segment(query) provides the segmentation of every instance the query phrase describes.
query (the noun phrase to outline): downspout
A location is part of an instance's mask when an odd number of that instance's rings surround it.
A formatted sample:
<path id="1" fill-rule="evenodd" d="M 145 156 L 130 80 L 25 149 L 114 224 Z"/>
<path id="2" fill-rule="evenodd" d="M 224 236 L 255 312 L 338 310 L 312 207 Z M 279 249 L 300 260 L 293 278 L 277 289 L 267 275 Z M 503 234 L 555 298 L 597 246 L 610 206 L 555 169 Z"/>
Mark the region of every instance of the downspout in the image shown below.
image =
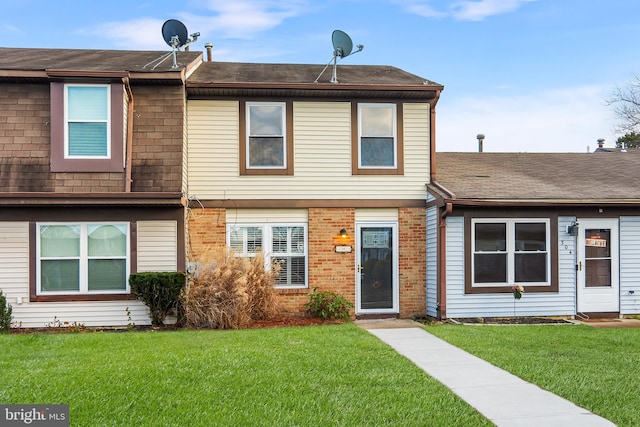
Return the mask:
<path id="1" fill-rule="evenodd" d="M 438 307 L 438 319 L 441 320 L 446 319 L 446 217 L 453 211 L 453 204 L 450 202 L 446 202 L 444 206 L 444 210 L 439 217 L 438 250 L 438 279 L 437 295 Z"/>
<path id="2" fill-rule="evenodd" d="M 430 140 L 430 165 L 429 163 L 430 171 L 430 182 L 434 182 L 436 175 L 436 112 L 435 108 L 440 96 L 441 92 L 442 91 L 438 90 L 431 105 L 430 112 L 429 136 Z"/>
<path id="3" fill-rule="evenodd" d="M 122 79 L 128 97 L 127 124 L 126 151 L 125 154 L 125 186 L 124 190 L 126 193 L 131 192 L 132 180 L 132 159 L 133 137 L 133 130 L 134 108 L 135 104 L 133 94 L 130 85 L 129 76 Z"/>

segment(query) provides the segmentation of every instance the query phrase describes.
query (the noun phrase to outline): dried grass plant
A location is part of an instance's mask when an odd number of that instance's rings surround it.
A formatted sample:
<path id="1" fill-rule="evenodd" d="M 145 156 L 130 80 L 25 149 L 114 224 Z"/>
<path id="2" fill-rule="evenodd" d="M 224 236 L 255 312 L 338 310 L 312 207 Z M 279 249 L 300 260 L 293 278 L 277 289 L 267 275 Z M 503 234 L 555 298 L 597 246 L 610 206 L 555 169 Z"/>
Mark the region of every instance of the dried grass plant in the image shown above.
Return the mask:
<path id="1" fill-rule="evenodd" d="M 198 328 L 237 329 L 248 326 L 251 320 L 265 319 L 274 316 L 278 311 L 274 286 L 278 271 L 277 265 L 271 272 L 264 269 L 264 255 L 258 254 L 251 259 L 237 257 L 229 248 L 211 248 L 204 251 L 197 260 L 199 266 L 197 272 L 191 276 L 182 297 L 182 303 L 187 326 Z"/>

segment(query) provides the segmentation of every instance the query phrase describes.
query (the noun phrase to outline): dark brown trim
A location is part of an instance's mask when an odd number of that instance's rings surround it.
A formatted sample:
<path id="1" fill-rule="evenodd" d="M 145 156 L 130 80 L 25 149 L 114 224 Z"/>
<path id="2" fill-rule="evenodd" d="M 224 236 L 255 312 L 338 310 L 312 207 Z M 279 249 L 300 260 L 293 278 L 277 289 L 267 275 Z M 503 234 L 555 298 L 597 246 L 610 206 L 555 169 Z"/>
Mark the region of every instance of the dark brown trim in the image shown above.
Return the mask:
<path id="1" fill-rule="evenodd" d="M 471 239 L 472 235 L 471 222 L 473 218 L 494 217 L 501 219 L 509 219 L 532 218 L 549 219 L 550 223 L 550 245 L 549 260 L 551 264 L 550 286 L 528 286 L 524 285 L 526 293 L 537 292 L 559 292 L 558 255 L 558 214 L 545 215 L 535 214 L 529 214 L 519 215 L 516 213 L 509 215 L 499 215 L 473 212 L 475 213 L 465 213 L 464 218 L 464 244 L 465 294 L 482 294 L 505 293 L 512 293 L 511 284 L 504 286 L 472 286 L 473 281 L 472 276 L 472 264 Z"/>
<path id="2" fill-rule="evenodd" d="M 45 206 L 149 206 L 179 207 L 183 206 L 187 203 L 182 197 L 182 193 L 145 193 L 141 192 L 129 193 L 65 193 L 37 192 L 27 193 L 19 192 L 17 193 L 0 193 L 0 206 L 6 207 Z"/>
<path id="3" fill-rule="evenodd" d="M 192 201 L 189 206 L 193 209 L 197 209 L 198 207 L 213 208 L 228 208 L 226 209 L 243 208 L 426 208 L 426 201 L 422 199 L 364 199 L 366 200 L 340 199 L 271 199 L 267 200 L 257 199 L 228 199 L 226 200 L 199 200 L 198 202 Z"/>
<path id="4" fill-rule="evenodd" d="M 247 168 L 247 150 L 246 145 L 247 133 L 246 122 L 247 124 L 246 109 L 246 103 L 252 101 L 246 100 L 239 100 L 239 172 L 241 176 L 294 176 L 294 147 L 293 114 L 293 101 L 285 101 L 286 148 L 286 168 L 282 169 L 273 169 L 251 168 Z M 263 100 L 255 102 L 268 102 Z"/>
<path id="5" fill-rule="evenodd" d="M 78 294 L 56 295 L 36 295 L 36 223 L 41 221 L 80 222 L 113 221 L 130 222 L 130 273 L 137 272 L 138 253 L 137 242 L 138 231 L 137 222 L 151 220 L 175 220 L 177 224 L 177 234 L 176 263 L 178 271 L 185 271 L 186 265 L 185 244 L 184 213 L 182 209 L 168 208 L 141 208 L 131 209 L 109 208 L 98 209 L 87 207 L 70 210 L 66 208 L 53 208 L 46 209 L 30 207 L 0 210 L 0 221 L 14 221 L 29 220 L 29 294 L 31 302 L 107 301 L 136 299 L 132 294 Z"/>
<path id="6" fill-rule="evenodd" d="M 429 161 L 430 169 L 430 182 L 434 182 L 436 179 L 436 168 L 437 164 L 436 159 L 436 147 L 437 149 L 436 140 L 436 105 L 439 99 L 441 91 L 438 91 L 433 101 L 429 104 L 430 112 L 429 126 L 430 146 L 430 157 Z"/>
<path id="7" fill-rule="evenodd" d="M 50 82 L 51 110 L 51 172 L 124 172 L 124 143 L 123 139 L 124 135 L 123 129 L 124 123 L 123 108 L 124 104 L 124 87 L 122 83 L 110 83 L 111 96 L 110 119 L 110 145 L 111 155 L 109 159 L 64 159 L 64 82 Z"/>
<path id="8" fill-rule="evenodd" d="M 359 133 L 359 127 L 358 104 L 372 104 L 377 102 L 360 101 L 362 102 L 351 102 L 351 142 L 352 164 L 352 175 L 404 175 L 404 131 L 403 110 L 404 104 L 399 102 L 392 103 L 390 102 L 378 102 L 376 103 L 392 104 L 396 104 L 396 153 L 394 153 L 397 157 L 396 168 L 360 168 L 359 161 L 360 140 Z"/>

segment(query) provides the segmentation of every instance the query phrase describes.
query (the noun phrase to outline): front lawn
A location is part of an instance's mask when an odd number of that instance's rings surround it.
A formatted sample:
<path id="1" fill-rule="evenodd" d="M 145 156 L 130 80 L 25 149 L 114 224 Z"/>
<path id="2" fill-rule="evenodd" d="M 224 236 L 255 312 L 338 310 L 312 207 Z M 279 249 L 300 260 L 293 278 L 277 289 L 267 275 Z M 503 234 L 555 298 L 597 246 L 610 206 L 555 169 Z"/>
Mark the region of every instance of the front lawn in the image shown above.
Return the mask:
<path id="1" fill-rule="evenodd" d="M 371 335 L 352 324 L 339 325 L 227 331 L 105 332 L 62 334 L 0 335 L 1 403 L 46 404 L 70 404 L 71 426 L 247 426 L 364 426 L 368 425 L 411 426 L 432 426 L 491 425 L 487 420 L 443 386 Z"/>
<path id="2" fill-rule="evenodd" d="M 560 325 L 538 326 L 484 326 L 437 325 L 425 327 L 427 331 L 520 377 L 569 400 L 621 426 L 640 426 L 640 333 L 640 329 L 597 329 L 586 326 Z"/>

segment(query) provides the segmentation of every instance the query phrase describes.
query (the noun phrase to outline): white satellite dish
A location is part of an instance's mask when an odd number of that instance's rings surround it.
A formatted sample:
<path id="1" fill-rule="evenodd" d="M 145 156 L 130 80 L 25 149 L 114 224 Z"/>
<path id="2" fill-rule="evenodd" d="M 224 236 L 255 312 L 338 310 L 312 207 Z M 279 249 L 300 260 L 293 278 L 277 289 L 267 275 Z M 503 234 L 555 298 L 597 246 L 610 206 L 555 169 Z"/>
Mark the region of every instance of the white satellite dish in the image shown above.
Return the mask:
<path id="1" fill-rule="evenodd" d="M 328 67 L 332 60 L 333 61 L 333 71 L 330 83 L 338 83 L 337 76 L 337 57 L 343 58 L 359 52 L 363 50 L 364 46 L 360 44 L 356 46 L 357 50 L 353 51 L 353 44 L 352 40 L 348 34 L 340 30 L 334 30 L 332 34 L 333 54 L 332 59 L 325 67 L 315 81 L 317 83 L 320 77 Z"/>

